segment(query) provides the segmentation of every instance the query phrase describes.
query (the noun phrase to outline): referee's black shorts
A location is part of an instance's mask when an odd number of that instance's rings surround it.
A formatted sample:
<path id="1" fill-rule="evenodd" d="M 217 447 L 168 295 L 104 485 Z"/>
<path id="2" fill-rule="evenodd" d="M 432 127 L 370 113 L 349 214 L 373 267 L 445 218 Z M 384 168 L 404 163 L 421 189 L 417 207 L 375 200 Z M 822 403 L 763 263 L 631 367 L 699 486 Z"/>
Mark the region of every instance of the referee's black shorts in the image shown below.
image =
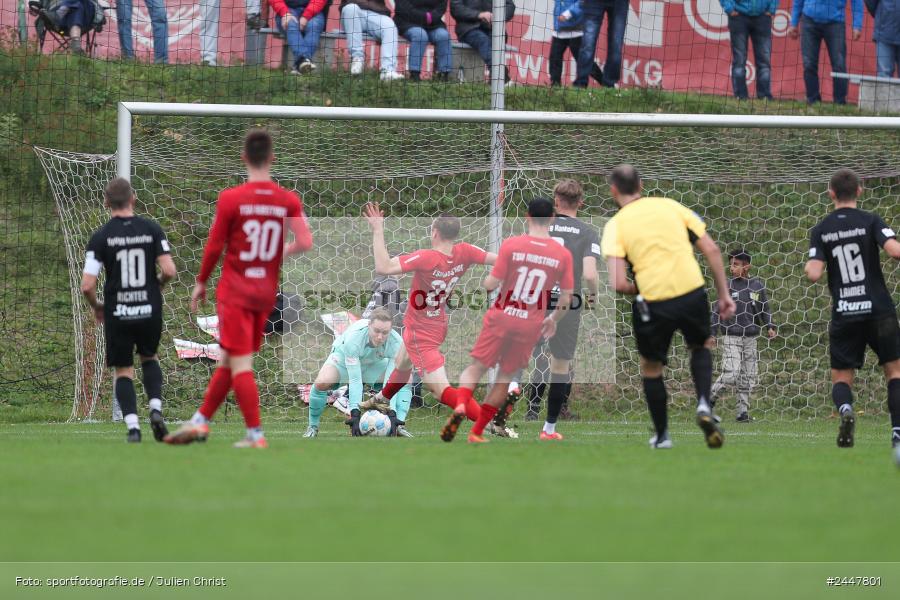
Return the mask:
<path id="1" fill-rule="evenodd" d="M 681 296 L 660 302 L 647 302 L 651 319 L 647 322 L 642 321 L 637 306 L 637 302 L 633 302 L 633 329 L 639 353 L 645 359 L 666 364 L 668 352 L 675 331 L 680 331 L 689 346 L 702 346 L 711 335 L 710 314 L 710 307 L 706 289 L 702 287 Z"/>
<path id="2" fill-rule="evenodd" d="M 832 320 L 829 327 L 829 344 L 831 368 L 842 370 L 863 368 L 866 346 L 870 347 L 879 359 L 879 366 L 900 359 L 900 325 L 895 314 L 868 319 L 847 321 Z"/>
<path id="3" fill-rule="evenodd" d="M 154 356 L 157 352 L 161 336 L 162 324 L 161 315 L 155 315 L 149 318 L 137 320 L 123 320 L 107 317 L 104 326 L 106 349 L 106 361 L 108 367 L 129 367 L 134 365 L 134 351 L 143 356 Z"/>

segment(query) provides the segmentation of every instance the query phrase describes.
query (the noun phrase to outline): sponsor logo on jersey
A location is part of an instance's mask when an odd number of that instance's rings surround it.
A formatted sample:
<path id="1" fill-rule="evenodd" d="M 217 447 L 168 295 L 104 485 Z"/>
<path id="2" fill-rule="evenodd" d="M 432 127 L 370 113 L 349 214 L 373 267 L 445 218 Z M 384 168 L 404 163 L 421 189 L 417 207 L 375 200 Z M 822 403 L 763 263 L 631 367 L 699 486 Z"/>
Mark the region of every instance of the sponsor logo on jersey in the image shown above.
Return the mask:
<path id="1" fill-rule="evenodd" d="M 836 309 L 836 313 L 847 314 L 862 313 L 871 312 L 873 304 L 872 301 L 867 300 L 865 301 L 852 301 L 840 300 Z"/>
<path id="2" fill-rule="evenodd" d="M 146 244 L 152 243 L 153 239 L 151 235 L 143 234 L 144 235 L 130 236 L 116 236 L 107 238 L 106 242 L 108 246 L 126 246 Z"/>
<path id="3" fill-rule="evenodd" d="M 817 248 L 814 247 L 809 249 L 809 255 L 812 259 L 813 258 L 817 256 Z"/>
<path id="4" fill-rule="evenodd" d="M 264 279 L 266 276 L 266 269 L 263 267 L 253 267 L 245 269 L 244 274 L 246 278 L 253 279 Z"/>
<path id="5" fill-rule="evenodd" d="M 843 230 L 836 232 L 823 233 L 821 237 L 823 242 L 834 242 L 840 239 L 845 239 L 853 237 L 865 236 L 867 232 L 865 228 L 858 227 L 850 230 Z"/>
<path id="6" fill-rule="evenodd" d="M 591 253 L 599 255 L 601 252 L 600 245 L 596 243 L 592 243 L 591 246 Z"/>
<path id="7" fill-rule="evenodd" d="M 152 305 L 148 304 L 133 306 L 129 306 L 125 304 L 117 304 L 112 316 L 122 319 L 145 317 L 153 315 L 153 309 Z"/>
<path id="8" fill-rule="evenodd" d="M 170 252 L 170 246 L 167 240 L 161 240 L 161 246 L 163 251 L 166 252 Z"/>
<path id="9" fill-rule="evenodd" d="M 896 237 L 895 233 L 892 229 L 888 227 L 889 228 L 883 228 L 882 230 L 882 234 L 887 238 Z"/>

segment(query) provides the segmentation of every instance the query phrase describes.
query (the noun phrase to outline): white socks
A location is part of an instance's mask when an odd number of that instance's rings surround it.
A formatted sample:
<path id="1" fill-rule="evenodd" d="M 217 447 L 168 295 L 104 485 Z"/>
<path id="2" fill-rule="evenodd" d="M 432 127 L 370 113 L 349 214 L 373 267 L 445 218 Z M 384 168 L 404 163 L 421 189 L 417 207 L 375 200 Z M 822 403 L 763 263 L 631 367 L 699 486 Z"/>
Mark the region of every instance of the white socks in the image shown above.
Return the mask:
<path id="1" fill-rule="evenodd" d="M 131 430 L 132 429 L 140 429 L 138 417 L 136 414 L 129 414 L 124 416 L 124 421 L 126 425 L 127 429 Z"/>
<path id="2" fill-rule="evenodd" d="M 154 398 L 149 400 L 149 407 L 150 411 L 154 411 L 162 412 L 162 402 L 159 398 Z"/>
<path id="3" fill-rule="evenodd" d="M 549 435 L 555 434 L 555 430 L 556 424 L 554 423 L 545 422 L 545 423 L 543 427 L 543 431 Z"/>
<path id="4" fill-rule="evenodd" d="M 264 437 L 263 432 L 261 428 L 248 428 L 246 438 L 252 441 L 257 441 Z"/>
<path id="5" fill-rule="evenodd" d="M 205 425 L 209 423 L 208 419 L 198 411 L 194 413 L 191 419 L 191 423 L 195 425 Z"/>
<path id="6" fill-rule="evenodd" d="M 852 414 L 852 407 L 849 403 L 846 403 L 842 404 L 839 410 L 840 414 L 842 415 L 846 412 L 851 412 Z"/>

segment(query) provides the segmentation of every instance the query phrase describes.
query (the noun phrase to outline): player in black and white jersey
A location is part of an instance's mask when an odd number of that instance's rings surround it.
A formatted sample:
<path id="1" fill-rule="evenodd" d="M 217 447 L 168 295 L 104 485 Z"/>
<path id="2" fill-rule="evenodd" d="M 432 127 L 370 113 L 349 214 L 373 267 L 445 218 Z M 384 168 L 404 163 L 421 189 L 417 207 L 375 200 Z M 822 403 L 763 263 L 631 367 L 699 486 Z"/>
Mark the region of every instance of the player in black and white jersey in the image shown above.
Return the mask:
<path id="1" fill-rule="evenodd" d="M 104 324 L 107 366 L 115 368 L 115 390 L 128 431 L 127 442 L 141 442 L 141 436 L 137 413 L 137 401 L 133 382 L 135 348 L 141 360 L 143 385 L 149 400 L 151 427 L 156 440 L 161 442 L 167 431 L 162 414 L 162 375 L 157 356 L 162 327 L 162 287 L 177 274 L 168 242 L 160 226 L 152 220 L 134 216 L 135 194 L 130 184 L 125 178 L 115 178 L 107 186 L 104 193 L 106 206 L 110 209 L 111 219 L 91 236 L 87 249 L 81 290 L 94 311 L 97 321 Z M 96 293 L 97 281 L 101 269 L 106 273 L 102 303 Z M 161 272 L 157 277 L 157 264 Z"/>
<path id="2" fill-rule="evenodd" d="M 827 266 L 828 283 L 832 299 L 832 317 L 829 329 L 830 356 L 832 379 L 832 398 L 842 417 L 837 442 L 838 447 L 853 447 L 855 422 L 852 406 L 853 398 L 851 389 L 856 369 L 863 367 L 866 345 L 875 351 L 888 383 L 888 404 L 892 425 L 892 445 L 900 446 L 900 332 L 895 305 L 885 283 L 879 254 L 882 247 L 894 260 L 900 260 L 900 246 L 895 233 L 879 216 L 857 209 L 857 200 L 862 191 L 858 176 L 851 169 L 841 169 L 832 176 L 828 192 L 834 203 L 834 211 L 812 229 L 808 261 L 804 270 L 811 281 L 818 282 Z"/>
<path id="3" fill-rule="evenodd" d="M 599 289 L 599 279 L 597 263 L 601 258 L 600 244 L 597 230 L 591 225 L 577 218 L 577 211 L 583 204 L 583 189 L 579 182 L 572 179 L 561 179 L 553 189 L 556 216 L 549 229 L 550 236 L 570 251 L 573 259 L 573 278 L 576 288 L 571 307 L 557 325 L 556 333 L 547 343 L 550 355 L 549 376 L 550 380 L 546 419 L 541 438 L 556 438 L 555 428 L 562 409 L 567 403 L 571 389 L 570 364 L 575 355 L 581 319 L 588 299 L 595 300 Z M 532 379 L 529 413 L 538 412 L 545 385 Z M 495 424 L 502 428 L 505 424 L 505 416 L 509 413 L 508 409 L 499 411 Z M 587 296 L 582 293 L 582 280 L 587 288 Z"/>

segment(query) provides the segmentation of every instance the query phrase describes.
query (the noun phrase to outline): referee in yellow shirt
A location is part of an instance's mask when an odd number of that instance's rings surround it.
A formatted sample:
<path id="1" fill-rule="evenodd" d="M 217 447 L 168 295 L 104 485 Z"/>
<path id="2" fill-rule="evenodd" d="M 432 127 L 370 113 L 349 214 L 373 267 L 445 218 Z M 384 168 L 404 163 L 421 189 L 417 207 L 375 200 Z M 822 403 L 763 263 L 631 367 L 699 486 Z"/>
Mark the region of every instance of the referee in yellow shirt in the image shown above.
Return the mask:
<path id="1" fill-rule="evenodd" d="M 709 448 L 720 448 L 724 442 L 724 436 L 717 424 L 709 404 L 712 378 L 710 307 L 701 270 L 694 253 L 694 246 L 704 255 L 712 271 L 718 295 L 718 308 L 721 318 L 728 319 L 735 313 L 735 303 L 730 297 L 720 249 L 706 231 L 706 225 L 698 215 L 674 200 L 657 197 L 642 197 L 641 178 L 632 165 L 619 165 L 609 176 L 610 192 L 620 210 L 605 225 L 601 247 L 616 292 L 636 296 L 633 306 L 633 330 L 641 360 L 641 371 L 647 404 L 656 432 L 650 442 L 651 448 L 672 448 L 672 443 L 667 428 L 667 395 L 663 378 L 663 369 L 675 330 L 680 330 L 691 353 L 691 371 L 697 395 L 697 423 L 704 433 Z M 630 265 L 635 281 L 629 281 L 627 272 Z"/>

